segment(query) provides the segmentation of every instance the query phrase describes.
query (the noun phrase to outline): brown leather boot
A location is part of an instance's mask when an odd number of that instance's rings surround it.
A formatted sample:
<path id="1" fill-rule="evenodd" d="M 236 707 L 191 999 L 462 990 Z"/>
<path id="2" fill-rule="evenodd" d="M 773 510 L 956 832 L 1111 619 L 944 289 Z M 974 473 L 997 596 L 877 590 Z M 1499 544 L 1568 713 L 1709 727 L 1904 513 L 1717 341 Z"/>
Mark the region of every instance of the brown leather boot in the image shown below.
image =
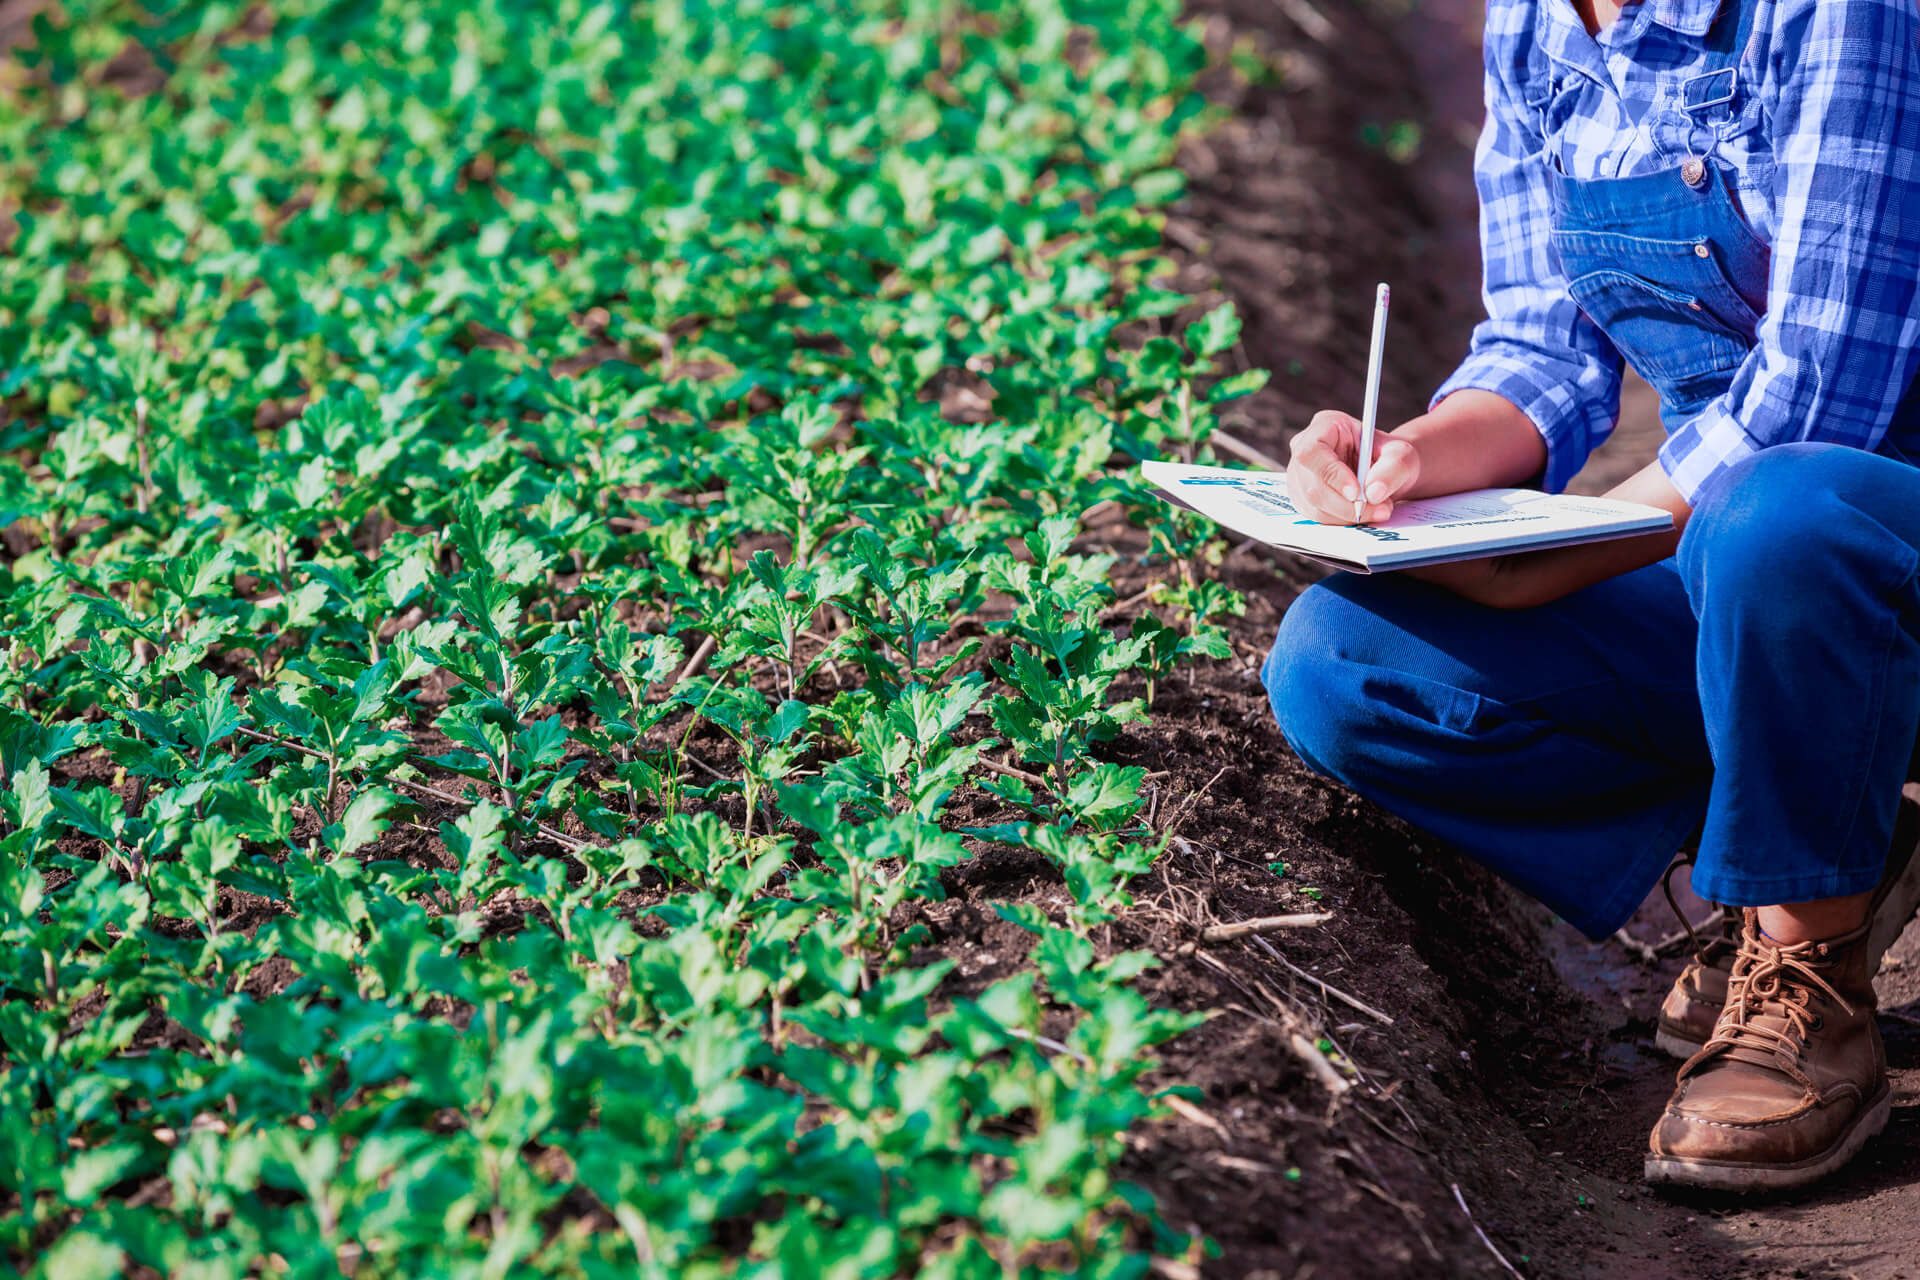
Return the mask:
<path id="1" fill-rule="evenodd" d="M 1655 1047 L 1683 1060 L 1700 1051 L 1711 1036 L 1726 998 L 1728 980 L 1738 948 L 1739 910 L 1726 907 L 1720 932 L 1700 946 L 1665 998 L 1656 1025 Z M 1870 903 L 1869 976 L 1877 973 L 1885 952 L 1897 941 L 1920 907 L 1920 857 L 1915 856 L 1920 839 L 1920 808 L 1910 794 L 1920 789 L 1908 783 L 1908 795 L 1902 799 L 1886 869 Z"/>
<path id="2" fill-rule="evenodd" d="M 1729 977 L 1739 948 L 1740 912 L 1733 908 L 1722 908 L 1720 927 L 1699 946 L 1665 998 L 1656 1025 L 1655 1047 L 1677 1058 L 1686 1059 L 1699 1052 L 1712 1035 L 1726 1001 Z"/>
<path id="3" fill-rule="evenodd" d="M 1734 1191 L 1780 1190 L 1814 1181 L 1840 1167 L 1886 1125 L 1891 1105 L 1884 1051 L 1876 1021 L 1867 924 L 1829 941 L 1777 944 L 1759 931 L 1754 910 L 1745 911 L 1725 1008 L 1707 1045 L 1680 1068 L 1676 1090 L 1651 1135 L 1644 1176 L 1651 1182 Z"/>

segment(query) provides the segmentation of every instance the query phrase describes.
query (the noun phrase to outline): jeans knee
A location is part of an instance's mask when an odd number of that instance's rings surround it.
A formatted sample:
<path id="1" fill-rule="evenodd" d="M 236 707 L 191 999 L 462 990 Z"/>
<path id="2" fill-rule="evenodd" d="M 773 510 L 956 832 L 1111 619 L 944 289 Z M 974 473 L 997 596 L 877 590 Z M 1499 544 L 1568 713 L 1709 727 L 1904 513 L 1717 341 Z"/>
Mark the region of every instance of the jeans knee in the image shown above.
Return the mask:
<path id="1" fill-rule="evenodd" d="M 1735 463 L 1702 494 L 1682 537 L 1678 555 L 1682 572 L 1696 601 L 1709 580 L 1718 588 L 1745 592 L 1792 580 L 1803 566 L 1827 559 L 1841 488 L 1834 473 L 1868 455 L 1841 445 L 1794 443 L 1767 447 Z"/>
<path id="2" fill-rule="evenodd" d="M 1343 756 L 1355 739 L 1353 721 L 1358 708 L 1342 672 L 1346 664 L 1335 641 L 1344 603 L 1327 586 L 1314 586 L 1292 603 L 1285 615 L 1261 674 L 1275 718 L 1288 744 L 1301 759 L 1319 772 L 1340 777 Z"/>

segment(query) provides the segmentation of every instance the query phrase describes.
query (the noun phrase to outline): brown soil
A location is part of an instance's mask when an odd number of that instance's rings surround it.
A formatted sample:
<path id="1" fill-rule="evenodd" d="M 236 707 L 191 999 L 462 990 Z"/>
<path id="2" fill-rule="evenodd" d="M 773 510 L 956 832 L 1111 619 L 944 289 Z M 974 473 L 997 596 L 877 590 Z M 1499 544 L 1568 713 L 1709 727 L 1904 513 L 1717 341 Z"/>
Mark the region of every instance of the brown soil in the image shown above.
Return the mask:
<path id="1" fill-rule="evenodd" d="M 1168 1224 L 1215 1242 L 1196 1268 L 1161 1263 L 1160 1275 L 1331 1280 L 1437 1276 L 1606 1278 L 1920 1277 L 1920 1081 L 1920 1021 L 1884 1020 L 1897 1074 L 1891 1131 L 1827 1189 L 1762 1204 L 1661 1198 L 1638 1185 L 1638 1153 L 1672 1071 L 1651 1049 L 1652 1011 L 1679 962 L 1640 966 L 1617 941 L 1596 948 L 1485 873 L 1301 766 L 1278 738 L 1256 672 L 1284 606 L 1318 574 L 1301 563 L 1242 546 L 1219 569 L 1249 601 L 1233 628 L 1235 657 L 1171 679 L 1156 691 L 1153 721 L 1111 743 L 1112 758 L 1149 769 L 1158 815 L 1177 835 L 1167 856 L 1134 887 L 1137 904 L 1099 938 L 1104 951 L 1148 947 L 1164 958 L 1140 983 L 1155 1003 L 1213 1015 L 1163 1050 L 1149 1086 L 1186 1089 L 1175 1114 L 1132 1134 L 1124 1174 L 1152 1191 Z M 1195 293 L 1222 282 L 1247 319 L 1242 359 L 1277 371 L 1275 386 L 1236 407 L 1228 427 L 1273 454 L 1316 407 L 1358 403 L 1372 281 L 1390 279 L 1397 298 L 1383 416 L 1410 416 L 1460 355 L 1478 305 L 1469 157 L 1480 106 L 1475 0 L 1428 0 L 1428 9 L 1388 11 L 1381 0 L 1196 0 L 1218 48 L 1242 39 L 1283 70 L 1279 84 L 1251 88 L 1221 73 L 1210 88 L 1233 117 L 1184 156 L 1191 191 L 1168 229 Z M 942 994 L 974 992 L 1021 966 L 1031 937 L 993 912 L 994 901 L 1058 902 L 1063 890 L 1048 863 L 1000 848 L 946 872 L 947 899 L 902 909 L 929 927 L 928 952 L 959 960 Z M 1324 909 L 1334 917 L 1322 926 L 1185 950 L 1207 923 Z M 1582 480 L 1597 489 L 1640 464 L 1657 435 L 1641 394 L 1630 426 Z M 1896 1016 L 1920 1007 L 1920 939 L 1908 937 L 1882 984 Z M 1397 160 L 1371 141 L 1402 120 L 1421 127 L 1418 153 Z M 1314 1044 L 1353 1085 L 1336 1099 L 1312 1069 Z M 0 0 L 0 48 L 17 35 L 31 0 Z M 1647 906 L 1633 928 L 1648 939 L 1669 931 L 1663 908 Z"/>
<path id="2" fill-rule="evenodd" d="M 1502 1276 L 1603 1277 L 1920 1277 L 1920 954 L 1920 936 L 1909 934 L 1883 976 L 1883 1022 L 1896 1075 L 1891 1128 L 1831 1185 L 1790 1198 L 1756 1202 L 1657 1195 L 1638 1182 L 1644 1138 L 1671 1084 L 1673 1065 L 1652 1048 L 1653 1012 L 1684 957 L 1643 964 L 1618 940 L 1595 946 L 1485 873 L 1300 765 L 1274 730 L 1256 671 L 1284 605 L 1319 574 L 1298 561 L 1242 545 L 1220 570 L 1250 603 L 1234 627 L 1235 656 L 1160 689 L 1151 725 L 1115 742 L 1113 756 L 1148 769 L 1178 820 L 1174 849 L 1135 889 L 1139 903 L 1103 940 L 1113 948 L 1150 946 L 1167 961 L 1141 981 L 1150 999 L 1215 1016 L 1166 1048 L 1151 1084 L 1197 1089 L 1179 1114 L 1136 1135 L 1125 1172 L 1154 1191 L 1170 1224 L 1218 1242 L 1199 1271 L 1218 1277 Z M 1245 316 L 1244 359 L 1276 370 L 1275 385 L 1240 406 L 1227 428 L 1273 456 L 1316 407 L 1358 403 L 1373 280 L 1391 280 L 1396 300 L 1382 418 L 1412 415 L 1461 354 L 1479 306 L 1470 151 L 1480 112 L 1477 4 L 1437 0 L 1418 10 L 1291 0 L 1204 0 L 1196 6 L 1217 49 L 1245 41 L 1284 70 L 1279 84 L 1258 88 L 1222 74 L 1210 89 L 1233 117 L 1183 158 L 1191 186 L 1168 235 L 1188 256 L 1185 285 L 1231 295 Z M 936 943 L 965 954 L 983 982 L 1023 947 L 984 900 L 1049 894 L 1047 870 L 984 860 L 956 870 Z M 1644 463 L 1660 434 L 1645 385 L 1630 389 L 1622 428 L 1578 484 L 1598 492 Z M 1179 953 L 1198 924 L 1317 909 L 1334 913 L 1326 925 Z M 1335 1100 L 1291 1044 L 1300 1028 L 1350 1068 L 1356 1086 Z M 1396 159 L 1369 143 L 1396 120 L 1420 125 L 1419 152 Z M 1671 934 L 1675 924 L 1656 894 L 1629 928 L 1646 942 Z M 1316 987 L 1317 978 L 1392 1019 L 1391 1026 Z"/>

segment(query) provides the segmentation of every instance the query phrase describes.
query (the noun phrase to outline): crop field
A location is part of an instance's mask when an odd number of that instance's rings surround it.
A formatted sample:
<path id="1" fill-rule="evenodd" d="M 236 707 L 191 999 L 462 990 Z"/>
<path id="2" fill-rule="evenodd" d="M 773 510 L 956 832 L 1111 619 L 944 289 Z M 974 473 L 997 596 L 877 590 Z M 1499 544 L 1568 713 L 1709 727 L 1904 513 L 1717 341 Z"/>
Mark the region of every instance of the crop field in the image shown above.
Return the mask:
<path id="1" fill-rule="evenodd" d="M 1189 657 L 1221 654 L 1237 597 L 1206 575 L 1209 530 L 1158 508 L 1133 476 L 1135 458 L 1202 454 L 1218 405 L 1261 385 L 1259 371 L 1222 376 L 1240 325 L 1167 286 L 1158 210 L 1181 189 L 1174 144 L 1201 117 L 1201 50 L 1172 0 L 546 0 L 279 0 L 271 5 L 94 1 L 43 13 L 0 74 L 0 1220 L 0 1273 L 50 1276 L 1132 1276 L 1200 1249 L 1116 1171 L 1124 1136 L 1158 1105 L 1139 1077 L 1195 1016 L 1155 1007 L 1133 987 L 1154 956 L 1091 945 L 1168 842 L 1135 766 L 1102 755 Z M 942 872 L 1008 845 L 1041 855 L 1059 874 L 1058 908 L 1004 908 L 1035 939 L 1030 966 L 962 995 L 904 907 L 942 894 Z"/>

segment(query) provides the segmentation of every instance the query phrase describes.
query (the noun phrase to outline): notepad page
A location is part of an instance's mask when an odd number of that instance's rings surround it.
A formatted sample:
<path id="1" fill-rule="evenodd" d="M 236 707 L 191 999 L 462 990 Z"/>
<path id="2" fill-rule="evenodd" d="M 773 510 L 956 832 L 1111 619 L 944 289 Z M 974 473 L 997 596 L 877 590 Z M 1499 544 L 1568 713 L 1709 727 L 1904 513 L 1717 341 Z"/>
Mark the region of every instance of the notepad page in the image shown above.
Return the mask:
<path id="1" fill-rule="evenodd" d="M 1172 498 L 1248 537 L 1335 561 L 1384 568 L 1406 561 L 1430 562 L 1455 550 L 1465 555 L 1494 554 L 1507 542 L 1517 547 L 1600 538 L 1670 527 L 1671 515 L 1657 508 L 1610 499 L 1548 494 L 1526 489 L 1488 489 L 1398 504 L 1389 520 L 1370 526 L 1323 525 L 1301 513 L 1288 495 L 1283 473 L 1151 462 L 1143 464 L 1143 474 Z"/>

